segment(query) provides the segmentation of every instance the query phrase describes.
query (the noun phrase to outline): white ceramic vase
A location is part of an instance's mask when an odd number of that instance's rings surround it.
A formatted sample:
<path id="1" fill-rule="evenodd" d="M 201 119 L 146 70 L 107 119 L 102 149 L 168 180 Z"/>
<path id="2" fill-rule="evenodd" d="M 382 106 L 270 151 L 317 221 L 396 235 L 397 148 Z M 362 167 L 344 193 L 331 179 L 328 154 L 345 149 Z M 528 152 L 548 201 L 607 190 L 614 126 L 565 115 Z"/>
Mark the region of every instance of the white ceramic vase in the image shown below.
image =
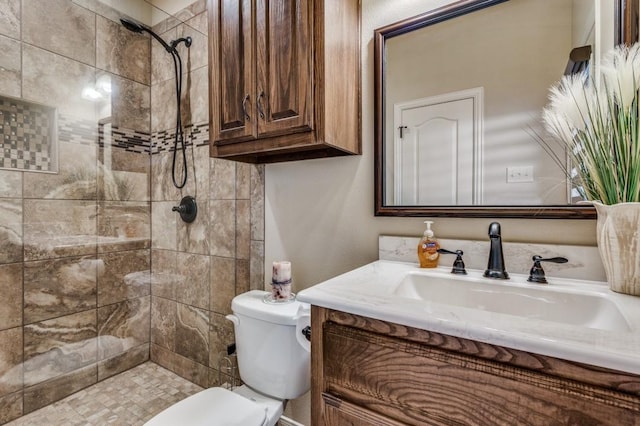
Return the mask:
<path id="1" fill-rule="evenodd" d="M 636 296 L 640 296 L 640 203 L 623 203 L 612 205 L 605 205 L 594 201 L 593 205 L 597 211 L 597 242 L 609 285 L 612 291 Z"/>

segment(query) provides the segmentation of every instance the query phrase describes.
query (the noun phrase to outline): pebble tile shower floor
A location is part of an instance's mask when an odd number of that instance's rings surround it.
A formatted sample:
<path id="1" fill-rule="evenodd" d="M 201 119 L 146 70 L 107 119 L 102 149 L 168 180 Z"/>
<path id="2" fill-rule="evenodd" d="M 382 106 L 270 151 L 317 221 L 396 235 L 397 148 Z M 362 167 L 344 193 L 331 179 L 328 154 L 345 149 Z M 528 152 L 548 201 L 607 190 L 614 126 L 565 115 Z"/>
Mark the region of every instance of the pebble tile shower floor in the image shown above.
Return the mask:
<path id="1" fill-rule="evenodd" d="M 201 390 L 202 388 L 151 362 L 147 362 L 132 369 L 98 383 L 52 404 L 6 424 L 6 426 L 57 426 L 80 425 L 140 425 L 167 407 Z"/>

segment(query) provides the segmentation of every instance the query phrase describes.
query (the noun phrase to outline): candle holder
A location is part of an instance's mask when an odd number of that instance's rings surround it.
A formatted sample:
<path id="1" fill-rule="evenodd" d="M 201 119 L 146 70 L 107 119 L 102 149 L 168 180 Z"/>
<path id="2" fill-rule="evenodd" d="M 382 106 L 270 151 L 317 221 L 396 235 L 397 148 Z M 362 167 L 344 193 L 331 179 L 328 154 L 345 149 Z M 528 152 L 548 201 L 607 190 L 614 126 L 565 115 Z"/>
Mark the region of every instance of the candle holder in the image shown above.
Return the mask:
<path id="1" fill-rule="evenodd" d="M 283 303 L 289 303 L 295 301 L 295 294 L 291 290 L 292 282 L 293 281 L 289 280 L 284 282 L 271 282 L 272 287 L 272 291 L 264 297 L 264 301 L 268 303 L 272 303 L 276 304 Z"/>
<path id="2" fill-rule="evenodd" d="M 274 261 L 272 268 L 272 282 L 271 280 L 272 289 L 271 293 L 265 296 L 264 301 L 268 303 L 288 303 L 295 300 L 295 294 L 291 292 L 292 281 L 291 276 L 291 263 L 287 261 Z"/>

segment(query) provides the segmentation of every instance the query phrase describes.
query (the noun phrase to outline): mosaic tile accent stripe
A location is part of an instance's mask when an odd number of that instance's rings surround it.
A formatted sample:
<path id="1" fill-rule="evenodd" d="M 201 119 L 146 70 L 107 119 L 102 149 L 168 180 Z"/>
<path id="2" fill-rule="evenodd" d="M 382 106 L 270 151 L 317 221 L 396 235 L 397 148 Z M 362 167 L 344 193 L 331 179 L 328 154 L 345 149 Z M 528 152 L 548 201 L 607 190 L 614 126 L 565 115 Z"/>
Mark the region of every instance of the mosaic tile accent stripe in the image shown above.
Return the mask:
<path id="1" fill-rule="evenodd" d="M 149 133 L 132 130 L 113 126 L 109 123 L 103 124 L 97 124 L 90 120 L 75 118 L 64 114 L 60 114 L 58 128 L 60 142 L 68 142 L 86 145 L 92 145 L 97 142 L 100 147 L 111 146 L 121 148 L 131 152 L 144 153 L 150 153 L 151 137 Z"/>
<path id="2" fill-rule="evenodd" d="M 0 152 L 0 168 L 35 171 L 56 171 L 57 166 L 56 155 L 56 112 L 55 108 L 10 98 L 0 97 L 0 134 L 2 138 L 3 148 Z"/>
<path id="3" fill-rule="evenodd" d="M 58 121 L 58 137 L 61 142 L 68 142 L 86 145 L 94 145 L 97 139 L 97 127 L 95 122 L 91 120 L 83 119 L 72 117 L 66 114 L 59 114 Z"/>
<path id="4" fill-rule="evenodd" d="M 149 133 L 142 132 L 138 132 L 134 130 L 112 127 L 109 125 L 100 125 L 98 128 L 98 143 L 100 147 L 104 147 L 106 145 L 122 148 L 130 152 L 145 153 L 149 153 L 151 148 L 151 137 Z"/>
<path id="5" fill-rule="evenodd" d="M 185 125 L 184 131 L 186 146 L 196 145 L 196 147 L 201 146 L 205 146 L 209 144 L 209 124 L 205 122 L 205 123 Z M 175 131 L 171 130 L 165 130 L 167 131 L 154 132 L 151 136 L 152 145 L 151 154 L 156 154 L 169 151 L 170 152 L 174 150 L 173 148 L 175 136 Z"/>

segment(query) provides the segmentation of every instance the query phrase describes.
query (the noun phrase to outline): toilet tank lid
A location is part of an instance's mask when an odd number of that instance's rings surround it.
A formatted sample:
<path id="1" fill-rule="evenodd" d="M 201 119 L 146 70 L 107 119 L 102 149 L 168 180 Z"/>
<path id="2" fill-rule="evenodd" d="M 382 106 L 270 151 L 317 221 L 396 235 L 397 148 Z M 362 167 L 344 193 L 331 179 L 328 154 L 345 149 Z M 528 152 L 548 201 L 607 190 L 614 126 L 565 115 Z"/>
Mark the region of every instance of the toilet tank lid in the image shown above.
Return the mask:
<path id="1" fill-rule="evenodd" d="M 236 296 L 232 301 L 232 310 L 235 314 L 239 314 L 253 318 L 281 325 L 296 325 L 297 321 L 300 316 L 309 314 L 310 305 L 306 303 L 297 301 L 286 303 L 267 303 L 264 299 L 270 292 L 257 290 L 253 290 Z"/>

